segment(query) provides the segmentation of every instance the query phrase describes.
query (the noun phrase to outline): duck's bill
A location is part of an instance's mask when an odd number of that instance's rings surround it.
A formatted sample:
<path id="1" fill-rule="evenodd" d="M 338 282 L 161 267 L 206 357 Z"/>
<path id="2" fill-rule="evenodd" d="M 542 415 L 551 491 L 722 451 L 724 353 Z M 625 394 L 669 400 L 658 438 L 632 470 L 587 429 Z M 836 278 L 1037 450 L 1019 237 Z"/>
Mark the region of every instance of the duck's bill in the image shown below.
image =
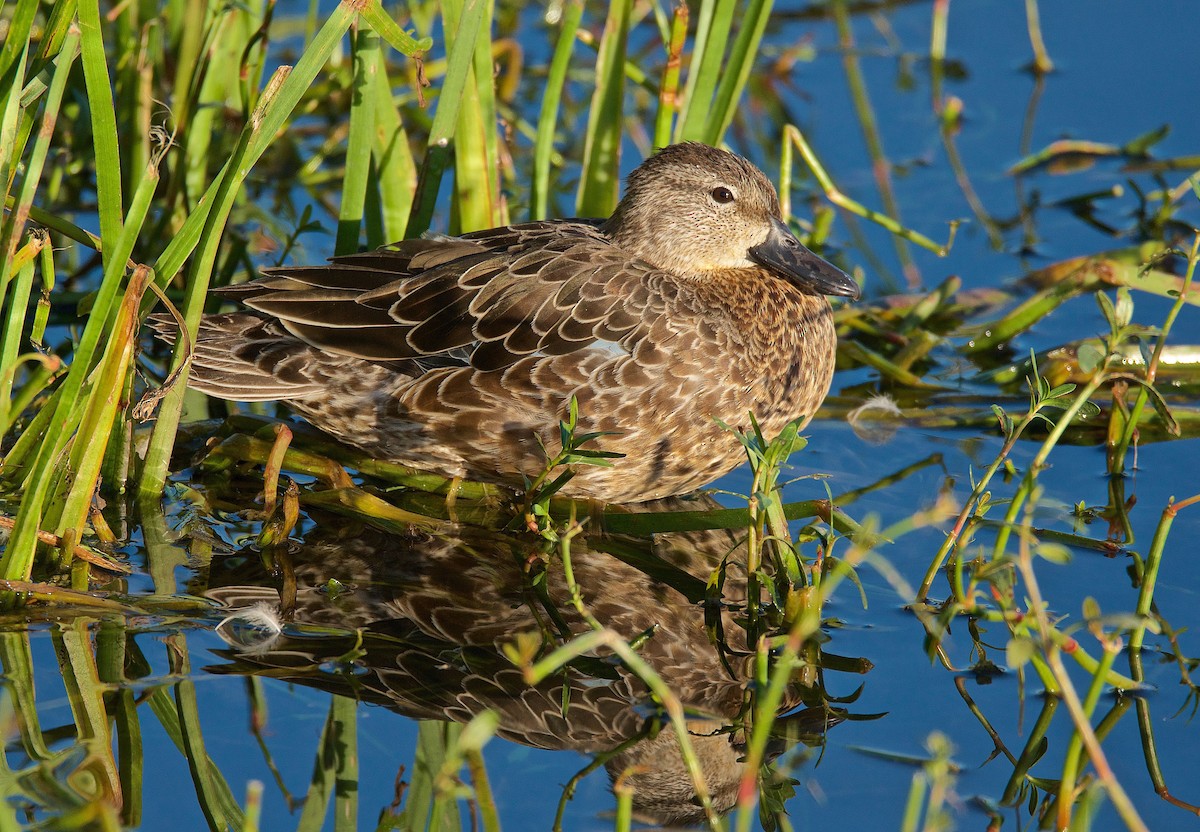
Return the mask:
<path id="1" fill-rule="evenodd" d="M 828 295 L 842 296 L 857 299 L 860 295 L 860 288 L 853 278 L 815 254 L 802 245 L 781 220 L 772 218 L 772 229 L 764 242 L 749 249 L 750 258 L 779 276 L 791 282 L 803 291 Z"/>

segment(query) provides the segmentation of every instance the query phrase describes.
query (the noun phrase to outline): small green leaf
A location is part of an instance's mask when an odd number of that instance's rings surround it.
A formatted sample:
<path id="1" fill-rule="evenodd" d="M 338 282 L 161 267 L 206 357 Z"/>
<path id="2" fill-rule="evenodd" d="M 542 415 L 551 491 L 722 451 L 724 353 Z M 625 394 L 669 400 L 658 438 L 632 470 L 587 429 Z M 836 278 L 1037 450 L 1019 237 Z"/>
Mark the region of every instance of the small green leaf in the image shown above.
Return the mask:
<path id="1" fill-rule="evenodd" d="M 368 2 L 360 5 L 359 12 L 372 28 L 380 35 L 395 49 L 410 57 L 416 54 L 427 51 L 433 47 L 433 40 L 428 37 L 417 39 L 402 29 L 384 9 L 380 2 Z"/>
<path id="2" fill-rule="evenodd" d="M 604 467 L 611 467 L 613 459 L 622 458 L 624 454 L 613 452 L 581 450 L 565 454 L 559 463 L 564 465 L 583 464 Z"/>
<path id="3" fill-rule="evenodd" d="M 999 422 L 1002 432 L 1007 440 L 1013 436 L 1014 426 L 1013 420 L 1009 414 L 998 405 L 993 404 L 991 407 Z"/>
<path id="4" fill-rule="evenodd" d="M 992 506 L 991 491 L 985 491 L 979 498 L 976 504 L 975 515 L 980 518 L 984 518 Z"/>
<path id="5" fill-rule="evenodd" d="M 859 591 L 861 605 L 865 611 L 868 607 L 868 597 L 865 589 L 855 569 L 848 563 L 838 558 L 827 556 L 825 560 L 825 574 L 832 574 L 836 571 L 851 581 Z"/>
<path id="6" fill-rule="evenodd" d="M 1028 638 L 1016 637 L 1009 641 L 1006 647 L 1006 665 L 1011 669 L 1015 670 L 1021 668 L 1033 658 L 1037 651 L 1036 645 Z"/>
<path id="7" fill-rule="evenodd" d="M 547 499 L 561 489 L 574 475 L 574 471 L 566 470 L 550 483 L 542 488 L 538 493 L 538 500 L 542 501 Z"/>
<path id="8" fill-rule="evenodd" d="M 1170 133 L 1170 124 L 1165 124 L 1153 130 L 1140 135 L 1124 145 L 1121 149 L 1124 154 L 1131 156 L 1145 156 L 1153 145 L 1157 144 Z"/>
<path id="9" fill-rule="evenodd" d="M 1129 287 L 1122 286 L 1117 289 L 1117 300 L 1114 311 L 1116 320 L 1119 327 L 1127 327 L 1132 319 L 1133 309 L 1133 302 Z"/>
<path id="10" fill-rule="evenodd" d="M 1047 398 L 1051 399 L 1062 398 L 1067 396 L 1076 389 L 1076 385 L 1072 383 L 1066 383 L 1057 386 L 1048 392 Z"/>
<path id="11" fill-rule="evenodd" d="M 1071 558 L 1070 550 L 1065 546 L 1059 543 L 1051 542 L 1041 542 L 1035 547 L 1034 552 L 1036 555 L 1052 563 L 1064 565 L 1070 562 Z"/>
<path id="12" fill-rule="evenodd" d="M 1168 432 L 1172 435 L 1177 437 L 1181 435 L 1180 427 L 1162 396 L 1154 386 L 1147 383 L 1145 379 L 1131 374 L 1119 373 L 1112 376 L 1114 380 L 1121 379 L 1140 386 L 1146 392 L 1150 402 L 1159 416 L 1166 424 Z"/>
<path id="13" fill-rule="evenodd" d="M 1115 307 L 1112 301 L 1105 292 L 1100 291 L 1095 293 L 1096 300 L 1105 319 L 1109 325 L 1110 329 L 1114 330 L 1118 327 Z"/>
<path id="14" fill-rule="evenodd" d="M 575 435 L 571 444 L 576 448 L 603 436 L 617 435 L 618 432 L 612 431 L 596 431 Z"/>
<path id="15" fill-rule="evenodd" d="M 1087 343 L 1080 346 L 1077 352 L 1077 359 L 1080 370 L 1086 374 L 1091 374 L 1100 366 L 1104 359 L 1106 353 L 1092 343 Z"/>
<path id="16" fill-rule="evenodd" d="M 497 712 L 490 710 L 483 710 L 474 717 L 464 728 L 457 741 L 457 749 L 461 751 L 480 751 L 495 734 L 500 724 L 500 718 Z"/>
<path id="17" fill-rule="evenodd" d="M 1140 616 L 1134 613 L 1115 613 L 1100 616 L 1098 620 L 1107 628 L 1119 630 L 1133 630 L 1140 627 L 1144 627 L 1153 634 L 1161 634 L 1161 627 L 1159 621 L 1152 616 Z"/>
<path id="18" fill-rule="evenodd" d="M 1148 343 L 1142 338 L 1134 336 L 1133 340 L 1138 349 L 1143 365 L 1147 367 L 1151 364 L 1152 357 L 1151 351 Z"/>

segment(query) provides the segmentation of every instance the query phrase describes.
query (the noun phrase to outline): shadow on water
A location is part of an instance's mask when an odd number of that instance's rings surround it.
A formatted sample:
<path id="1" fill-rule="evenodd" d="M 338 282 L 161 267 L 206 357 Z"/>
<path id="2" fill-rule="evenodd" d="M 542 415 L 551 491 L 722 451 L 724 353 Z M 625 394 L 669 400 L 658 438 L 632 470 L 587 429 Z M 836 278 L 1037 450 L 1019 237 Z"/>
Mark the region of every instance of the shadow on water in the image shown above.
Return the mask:
<path id="1" fill-rule="evenodd" d="M 560 567 L 547 563 L 530 538 L 462 526 L 445 531 L 393 535 L 367 529 L 348 534 L 324 524 L 269 567 L 258 550 L 243 550 L 212 560 L 205 596 L 219 602 L 226 617 L 217 631 L 230 646 L 208 672 L 260 676 L 302 684 L 386 707 L 414 719 L 468 722 L 489 709 L 499 715 L 498 736 L 533 748 L 584 752 L 635 788 L 634 808 L 644 819 L 666 824 L 695 823 L 705 819 L 674 734 L 664 726 L 666 715 L 645 683 L 606 649 L 576 659 L 546 681 L 531 686 L 506 653 L 517 633 L 536 633 L 546 650 L 590 629 L 571 601 Z M 722 530 L 654 535 L 651 539 L 599 534 L 574 538 L 571 555 L 584 606 L 596 621 L 637 645 L 638 654 L 674 690 L 686 709 L 689 734 L 718 813 L 733 808 L 743 773 L 753 655 L 738 620 L 744 615 L 745 585 L 731 570 L 720 602 L 697 603 L 690 598 L 725 561 L 744 562 L 745 544 L 735 532 Z M 872 663 L 830 654 L 814 645 L 808 670 L 787 687 L 769 749 L 772 760 L 797 746 L 821 747 L 826 732 L 854 714 L 824 690 L 825 672 L 867 673 Z M 604 550 L 617 546 L 679 569 L 677 583 L 653 579 Z M 710 497 L 648 504 L 651 511 L 677 511 L 719 507 Z"/>

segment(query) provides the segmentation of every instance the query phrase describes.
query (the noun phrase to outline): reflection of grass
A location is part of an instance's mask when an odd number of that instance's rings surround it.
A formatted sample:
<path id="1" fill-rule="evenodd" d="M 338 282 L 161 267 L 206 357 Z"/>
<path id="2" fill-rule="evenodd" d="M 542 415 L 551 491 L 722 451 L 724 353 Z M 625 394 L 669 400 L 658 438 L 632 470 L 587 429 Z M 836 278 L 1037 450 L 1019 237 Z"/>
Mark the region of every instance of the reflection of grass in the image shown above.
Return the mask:
<path id="1" fill-rule="evenodd" d="M 154 426 L 141 426 L 132 404 L 144 391 L 137 324 L 162 289 L 194 333 L 209 287 L 242 278 L 258 260 L 286 256 L 313 237 L 312 205 L 335 204 L 337 253 L 441 228 L 455 232 L 507 222 L 527 189 L 513 183 L 511 132 L 532 139 L 530 217 L 553 216 L 574 184 L 577 210 L 605 214 L 615 201 L 621 144 L 691 139 L 720 143 L 732 125 L 754 134 L 740 110 L 748 84 L 760 105 L 777 106 L 756 72 L 771 3 L 717 1 L 671 10 L 618 0 L 599 12 L 569 0 L 546 32 L 519 32 L 514 10 L 471 1 L 414 5 L 415 40 L 374 1 L 339 5 L 326 20 L 273 20 L 274 6 L 183 3 L 145 19 L 142 4 L 118 4 L 103 19 L 95 2 L 20 0 L 6 7 L 0 58 L 0 158 L 5 210 L 0 228 L 0 434 L 4 436 L 3 484 L 14 514 L 0 569 L 8 606 L 51 605 L 72 622 L 55 635 L 86 778 L 95 791 L 59 795 L 43 809 L 79 822 L 136 825 L 142 794 L 140 706 L 146 700 L 189 762 L 203 812 L 214 826 L 242 826 L 242 809 L 204 748 L 200 716 L 187 680 L 135 699 L 119 621 L 142 615 L 202 617 L 206 607 L 172 597 L 182 556 L 158 510 L 176 443 L 214 431 L 188 423 L 208 410 L 179 383 L 164 386 Z M 930 636 L 931 652 L 954 620 L 1002 630 L 1010 668 L 1033 667 L 1045 688 L 1062 695 L 1075 728 L 1054 795 L 1035 774 L 1054 711 L 1051 698 L 1014 767 L 1004 804 L 1044 798 L 1043 811 L 1064 823 L 1075 802 L 1090 800 L 1083 773 L 1089 760 L 1114 800 L 1127 791 L 1103 765 L 1102 741 L 1127 704 L 1090 729 L 1101 686 L 1139 683 L 1145 632 L 1166 631 L 1183 682 L 1194 666 L 1153 601 L 1172 519 L 1193 497 L 1168 506 L 1145 558 L 1134 555 L 1140 592 L 1133 615 L 1083 616 L 1102 653 L 1093 659 L 1039 595 L 1038 573 L 1064 560 L 1066 543 L 1123 552 L 1134 544 L 1121 474 L 1138 439 L 1200 435 L 1200 414 L 1159 393 L 1164 375 L 1196 385 L 1196 363 L 1165 367 L 1168 334 L 1189 293 L 1198 253 L 1172 250 L 1190 180 L 1142 199 L 1129 246 L 1105 254 L 1073 257 L 1028 275 L 1029 297 L 964 291 L 956 278 L 921 294 L 838 309 L 842 364 L 870 367 L 901 405 L 860 418 L 1002 432 L 1002 450 L 976 483 L 916 590 L 904 590 Z M 747 529 L 749 576 L 745 622 L 758 670 L 745 724 L 750 739 L 737 825 L 749 826 L 770 730 L 785 685 L 818 672 L 813 648 L 831 592 L 863 562 L 874 562 L 900 588 L 902 577 L 870 551 L 915 526 L 938 522 L 938 511 L 915 512 L 890 530 L 857 523 L 828 501 L 783 504 L 775 485 L 795 434 L 742 437 L 755 470 L 748 508 L 659 514 L 611 510 L 593 515 L 611 535 L 703 528 Z M 267 465 L 265 519 L 256 531 L 267 555 L 284 550 L 305 508 L 329 508 L 401 533 L 454 521 L 499 527 L 513 515 L 501 490 L 391 466 L 300 433 L 291 444 L 263 417 L 239 413 L 223 423 L 196 477 L 216 479 L 251 461 Z M 848 49 L 846 65 L 888 217 L 839 191 L 799 128 L 781 121 L 761 145 L 780 161 L 784 209 L 790 216 L 795 152 L 833 205 L 893 231 L 907 276 L 917 276 L 903 239 L 937 252 L 947 248 L 902 225 L 859 61 Z M 1032 512 L 1045 488 L 1041 472 L 1068 439 L 1109 445 L 1110 501 L 1077 514 L 1108 519 L 1113 531 L 1104 541 L 1034 528 Z M 473 794 L 487 829 L 496 825 L 479 752 L 487 724 L 459 736 L 424 737 L 433 764 L 404 815 L 458 827 L 457 798 Z M 94 539 L 113 542 L 95 495 L 123 508 L 129 494 L 143 500 L 141 533 L 157 597 L 86 594 L 104 578 L 80 560 Z M 320 826 L 330 802 L 352 813 L 354 799 L 337 785 L 354 780 L 354 705 L 336 699 L 322 734 L 302 825 Z M 1023 363 L 1003 364 L 1008 345 L 1088 293 L 1099 299 L 1111 333 Z M 0 646 L 23 748 L 40 783 L 59 777 L 37 718 L 28 644 L 10 635 Z M 1086 142 L 1052 145 L 1014 168 L 1019 178 L 1065 161 L 1120 155 L 1149 165 L 1158 130 L 1119 148 Z M 572 505 L 554 497 L 551 478 L 525 509 L 548 537 L 557 534 L 569 570 Z M 1177 299 L 1149 352 L 1133 341 L 1132 290 Z M 961 169 L 957 178 L 992 238 L 1033 220 L 1033 205 L 1008 221 L 990 217 Z M 546 72 L 521 67 L 517 35 L 557 42 Z M 642 563 L 648 573 L 678 577 L 694 600 L 721 605 L 721 574 L 705 589 L 661 563 Z M 1089 225 L 1110 187 L 1059 203 Z M 289 68 L 276 70 L 270 38 L 304 30 Z M 938 3 L 932 55 L 940 88 L 949 3 Z M 933 103 L 953 165 L 955 112 L 938 94 Z M 945 789 L 947 749 L 938 743 L 926 769 L 931 789 Z M 965 395 L 956 391 L 959 368 L 975 364 L 993 373 Z M 1032 1 L 1026 17 L 1040 73 L 1050 69 Z M 1022 473 L 1011 468 L 1010 451 L 1031 438 L 1042 443 Z M 1075 657 L 1089 678 L 1083 695 L 1075 694 L 1061 654 Z M 351 478 L 342 466 L 407 490 L 385 495 Z M 1035 399 L 1023 414 L 1009 391 L 1027 377 Z M 850 47 L 850 9 L 839 2 L 829 11 Z M 639 670 L 637 650 L 608 634 L 605 643 Z M 671 691 L 640 668 L 657 692 L 680 731 Z M 277 500 L 280 471 L 317 478 L 318 485 L 289 483 Z M 1129 676 L 1114 669 L 1121 638 L 1131 644 Z M 187 369 L 186 338 L 160 370 Z M 186 642 L 171 641 L 176 673 L 187 674 Z M 833 213 L 821 211 L 811 239 L 825 243 Z M 829 415 L 851 410 L 862 397 L 855 393 L 828 406 Z M 995 482 L 1007 474 L 1020 475 L 1005 503 Z M 633 33 L 656 27 L 666 45 L 647 45 Z M 946 601 L 926 606 L 947 568 Z M 1135 705 L 1149 748 L 1149 703 Z M 562 171 L 564 158 L 581 163 L 578 184 Z M 628 781 L 618 781 L 618 806 L 627 811 Z M 565 441 L 561 463 L 587 461 L 576 453 Z M 192 562 L 205 562 L 205 544 L 192 542 Z M 445 58 L 422 60 L 436 39 Z M 821 518 L 793 535 L 790 521 Z M 1153 763 L 1154 789 L 1170 792 Z M 131 534 L 114 521 L 119 545 Z M 457 779 L 465 764 L 473 790 Z M 1138 826 L 1128 801 L 1121 816 Z"/>

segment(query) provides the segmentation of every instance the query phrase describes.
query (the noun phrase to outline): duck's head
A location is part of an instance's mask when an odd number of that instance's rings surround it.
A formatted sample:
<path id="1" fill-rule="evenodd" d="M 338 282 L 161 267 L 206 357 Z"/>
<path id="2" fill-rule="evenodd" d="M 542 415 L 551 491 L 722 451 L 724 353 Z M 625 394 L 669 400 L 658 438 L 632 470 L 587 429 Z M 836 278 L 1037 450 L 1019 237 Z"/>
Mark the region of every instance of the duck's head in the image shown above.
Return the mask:
<path id="1" fill-rule="evenodd" d="M 807 293 L 859 297 L 859 288 L 854 279 L 805 248 L 783 222 L 778 197 L 773 185 L 757 167 L 737 155 L 699 143 L 691 142 L 670 145 L 650 157 L 629 175 L 625 194 L 604 229 L 618 244 L 652 265 L 681 275 L 701 277 L 728 269 L 764 268 Z"/>

